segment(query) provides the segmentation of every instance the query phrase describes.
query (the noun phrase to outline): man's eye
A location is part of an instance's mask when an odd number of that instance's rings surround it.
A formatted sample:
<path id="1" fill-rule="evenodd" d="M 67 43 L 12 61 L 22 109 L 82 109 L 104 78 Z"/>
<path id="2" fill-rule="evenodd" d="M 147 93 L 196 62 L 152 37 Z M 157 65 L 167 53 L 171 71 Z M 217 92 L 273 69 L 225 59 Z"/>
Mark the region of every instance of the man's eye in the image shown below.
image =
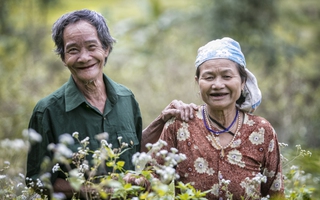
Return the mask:
<path id="1" fill-rule="evenodd" d="M 97 46 L 95 45 L 89 45 L 89 50 L 95 50 Z"/>
<path id="2" fill-rule="evenodd" d="M 68 49 L 67 53 L 71 54 L 75 54 L 79 51 L 75 48 L 70 48 L 72 49 Z"/>
<path id="3" fill-rule="evenodd" d="M 205 80 L 213 80 L 214 77 L 212 76 L 207 76 L 209 77 L 205 77 Z"/>

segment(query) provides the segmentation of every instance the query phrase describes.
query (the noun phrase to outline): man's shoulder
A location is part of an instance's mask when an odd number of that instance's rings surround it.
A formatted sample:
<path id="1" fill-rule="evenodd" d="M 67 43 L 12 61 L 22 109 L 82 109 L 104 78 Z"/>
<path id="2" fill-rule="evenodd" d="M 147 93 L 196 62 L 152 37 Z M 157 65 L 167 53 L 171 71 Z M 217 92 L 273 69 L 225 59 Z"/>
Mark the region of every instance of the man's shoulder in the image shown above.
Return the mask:
<path id="1" fill-rule="evenodd" d="M 117 95 L 124 96 L 133 95 L 133 92 L 126 86 L 117 82 L 116 82 L 110 78 L 106 76 L 108 83 L 112 86 L 115 91 L 116 91 Z M 107 87 L 108 89 L 108 84 Z"/>
<path id="2" fill-rule="evenodd" d="M 35 111 L 43 112 L 44 110 L 49 108 L 53 106 L 56 107 L 63 104 L 64 97 L 66 86 L 66 84 L 64 84 L 58 89 L 47 96 L 39 100 L 35 107 Z"/>

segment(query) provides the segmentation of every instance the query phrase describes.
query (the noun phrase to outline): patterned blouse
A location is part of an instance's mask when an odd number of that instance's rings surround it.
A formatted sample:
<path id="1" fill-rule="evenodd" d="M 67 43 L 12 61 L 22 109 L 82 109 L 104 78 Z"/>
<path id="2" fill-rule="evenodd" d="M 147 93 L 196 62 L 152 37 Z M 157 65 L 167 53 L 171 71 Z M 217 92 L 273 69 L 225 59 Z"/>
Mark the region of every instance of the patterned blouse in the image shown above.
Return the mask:
<path id="1" fill-rule="evenodd" d="M 268 195 L 271 196 L 278 194 L 283 195 L 284 188 L 280 157 L 280 152 L 278 144 L 277 136 L 273 128 L 267 120 L 261 117 L 245 113 L 243 123 L 241 127 L 234 137 L 230 145 L 223 149 L 217 142 L 218 137 L 211 134 L 204 125 L 202 112 L 204 107 L 202 107 L 194 113 L 195 118 L 188 122 L 183 122 L 174 118 L 168 121 L 165 126 L 161 135 L 160 139 L 165 141 L 169 144 L 164 148 L 169 151 L 171 147 L 178 149 L 179 153 L 185 154 L 187 158 L 176 167 L 176 171 L 180 177 L 177 181 L 185 183 L 191 183 L 195 189 L 203 191 L 212 190 L 207 194 L 206 198 L 211 199 L 228 199 L 228 195 L 233 194 L 232 199 L 241 199 L 241 197 L 251 197 L 247 199 L 259 199 Z M 262 182 L 258 180 L 264 179 L 261 174 L 265 176 L 266 180 Z"/>

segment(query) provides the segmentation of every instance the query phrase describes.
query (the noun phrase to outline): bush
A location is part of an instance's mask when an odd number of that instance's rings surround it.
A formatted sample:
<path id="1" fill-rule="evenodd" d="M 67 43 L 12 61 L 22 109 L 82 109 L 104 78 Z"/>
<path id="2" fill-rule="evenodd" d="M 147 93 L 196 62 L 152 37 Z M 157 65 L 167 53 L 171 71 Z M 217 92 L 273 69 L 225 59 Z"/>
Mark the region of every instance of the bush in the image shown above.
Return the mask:
<path id="1" fill-rule="evenodd" d="M 93 151 L 87 148 L 89 142 L 89 138 L 79 139 L 77 132 L 72 135 L 67 134 L 61 135 L 59 144 L 50 144 L 48 148 L 54 152 L 54 156 L 53 160 L 46 159 L 42 166 L 43 169 L 52 168 L 52 173 L 60 172 L 65 174 L 67 180 L 71 185 L 74 190 L 74 194 L 73 199 L 78 199 L 81 192 L 88 199 L 179 199 L 183 200 L 192 199 L 206 199 L 205 196 L 210 191 L 199 191 L 193 188 L 191 184 L 185 184 L 178 182 L 176 188 L 180 189 L 181 194 L 175 194 L 175 188 L 174 181 L 178 178 L 174 168 L 177 164 L 186 158 L 184 154 L 179 154 L 175 148 L 168 152 L 160 149 L 167 144 L 161 140 L 152 145 L 148 144 L 149 153 L 136 153 L 133 157 L 132 161 L 136 167 L 135 171 L 123 170 L 124 162 L 118 159 L 121 154 L 126 151 L 128 144 L 123 143 L 119 149 L 112 149 L 112 145 L 107 142 L 108 135 L 104 132 L 96 137 L 100 140 L 101 145 L 100 149 Z M 45 173 L 37 180 L 29 185 L 24 184 L 25 178 L 22 172 L 24 163 L 14 156 L 20 153 L 28 151 L 29 143 L 22 140 L 17 140 L 11 141 L 7 140 L 1 142 L 1 151 L 8 155 L 6 158 L 15 160 L 16 164 L 12 166 L 8 160 L 2 160 L 3 165 L 0 169 L 0 199 L 48 199 L 48 196 L 42 193 L 45 188 L 49 189 L 49 194 L 56 200 L 66 198 L 63 194 L 53 193 L 50 181 L 50 173 Z M 310 181 L 312 175 L 303 171 L 301 167 L 292 164 L 300 157 L 311 157 L 311 152 L 302 149 L 297 145 L 297 152 L 294 156 L 288 155 L 285 157 L 293 157 L 289 160 L 283 156 L 283 169 L 285 176 L 285 191 L 286 199 L 292 200 L 297 199 L 305 200 L 312 199 L 312 195 L 315 189 Z M 260 174 L 252 179 L 248 179 L 246 184 L 248 188 L 265 181 L 265 177 Z M 24 131 L 24 136 L 29 135 L 29 142 L 39 142 L 39 136 L 34 131 Z M 98 168 L 105 165 L 103 163 L 108 167 L 112 168 L 112 172 L 106 175 L 97 175 Z M 67 146 L 74 143 L 74 138 L 82 145 L 74 155 Z M 232 199 L 232 194 L 228 193 L 228 188 L 229 180 L 221 180 L 220 183 L 221 188 L 226 191 L 230 199 Z M 152 154 L 165 158 L 165 162 L 162 166 L 153 158 Z M 88 161 L 84 159 L 89 153 L 93 153 L 93 165 L 89 165 Z M 243 199 L 249 199 L 255 195 L 253 192 L 252 196 L 243 197 Z M 62 170 L 61 164 L 65 166 L 67 170 Z M 288 145 L 280 143 L 281 148 Z M 120 144 L 122 138 L 118 138 Z M 25 154 L 21 155 L 25 158 Z"/>

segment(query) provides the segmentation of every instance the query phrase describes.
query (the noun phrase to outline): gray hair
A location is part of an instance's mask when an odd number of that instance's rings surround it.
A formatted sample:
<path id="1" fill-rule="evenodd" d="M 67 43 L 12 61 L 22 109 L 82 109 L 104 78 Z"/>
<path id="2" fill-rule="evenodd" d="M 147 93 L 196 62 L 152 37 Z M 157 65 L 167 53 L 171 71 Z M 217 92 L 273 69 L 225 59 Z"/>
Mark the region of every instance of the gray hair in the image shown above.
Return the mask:
<path id="1" fill-rule="evenodd" d="M 101 14 L 91 10 L 83 9 L 84 10 L 79 10 L 64 14 L 53 24 L 52 31 L 52 38 L 54 42 L 56 47 L 55 52 L 60 56 L 63 61 L 64 59 L 64 47 L 63 34 L 64 30 L 69 24 L 73 24 L 81 20 L 85 20 L 86 21 L 96 28 L 98 36 L 99 39 L 102 45 L 102 48 L 106 50 L 108 48 L 109 48 L 109 52 L 111 52 L 113 48 L 113 43 L 115 43 L 116 42 L 114 38 L 110 35 L 109 29 L 106 23 L 104 18 Z M 107 59 L 106 57 L 105 61 L 106 63 Z"/>

